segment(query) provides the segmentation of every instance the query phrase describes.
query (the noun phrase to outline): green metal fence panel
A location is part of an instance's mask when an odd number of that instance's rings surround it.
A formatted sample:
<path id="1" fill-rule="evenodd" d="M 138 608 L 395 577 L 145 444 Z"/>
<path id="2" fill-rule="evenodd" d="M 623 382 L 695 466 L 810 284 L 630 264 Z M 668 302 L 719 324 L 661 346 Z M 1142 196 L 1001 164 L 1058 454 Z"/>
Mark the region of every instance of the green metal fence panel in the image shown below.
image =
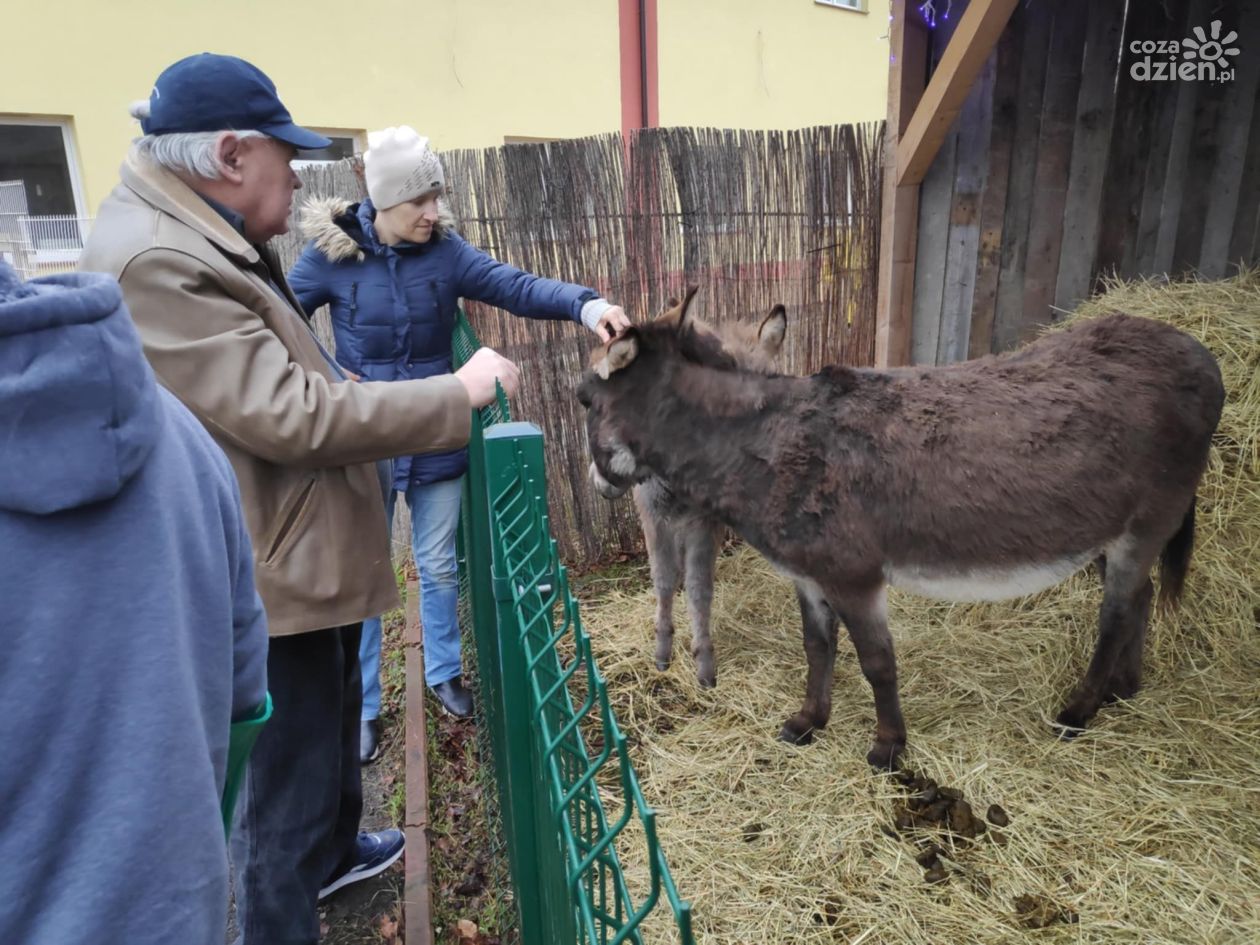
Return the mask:
<path id="1" fill-rule="evenodd" d="M 499 807 L 519 915 L 521 945 L 642 945 L 643 921 L 656 910 L 669 909 L 679 945 L 694 945 L 690 905 L 679 896 L 656 833 L 656 814 L 645 799 L 595 661 L 550 530 L 542 435 L 531 423 L 513 423 L 501 391 L 496 403 L 474 414 L 461 526 L 461 585 L 476 640 L 480 694 L 499 793 Z M 618 844 L 630 842 L 647 852 L 648 887 L 631 895 L 618 856 Z M 480 344 L 461 313 L 453 340 L 457 365 L 466 361 Z M 617 802 L 611 816 L 601 800 L 601 788 Z"/>

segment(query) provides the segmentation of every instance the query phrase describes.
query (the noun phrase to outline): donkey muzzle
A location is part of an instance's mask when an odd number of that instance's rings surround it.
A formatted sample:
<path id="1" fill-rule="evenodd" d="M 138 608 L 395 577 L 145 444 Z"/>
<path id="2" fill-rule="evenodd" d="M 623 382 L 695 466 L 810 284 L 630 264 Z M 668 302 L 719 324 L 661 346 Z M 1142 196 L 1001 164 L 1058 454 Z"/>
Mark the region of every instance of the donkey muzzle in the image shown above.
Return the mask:
<path id="1" fill-rule="evenodd" d="M 609 481 L 600 471 L 596 462 L 592 461 L 589 468 L 589 476 L 594 487 L 601 496 L 609 500 L 618 498 L 626 493 L 630 485 L 617 485 Z"/>

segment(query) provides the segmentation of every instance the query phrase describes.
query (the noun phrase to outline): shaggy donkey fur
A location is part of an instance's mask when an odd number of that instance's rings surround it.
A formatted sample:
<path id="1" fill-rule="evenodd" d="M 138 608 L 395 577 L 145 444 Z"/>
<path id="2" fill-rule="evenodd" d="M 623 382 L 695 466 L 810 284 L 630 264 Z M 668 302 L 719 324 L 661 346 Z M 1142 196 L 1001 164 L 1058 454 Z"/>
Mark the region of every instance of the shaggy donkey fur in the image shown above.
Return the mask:
<path id="1" fill-rule="evenodd" d="M 726 529 L 722 523 L 679 498 L 657 478 L 652 477 L 633 487 L 633 497 L 643 530 L 657 602 L 655 622 L 655 666 L 664 671 L 672 661 L 674 632 L 673 613 L 674 596 L 685 577 L 686 595 L 692 630 L 692 653 L 700 686 L 708 688 L 716 685 L 716 662 L 711 636 L 711 609 L 716 559 Z M 716 329 L 694 318 L 690 320 L 693 330 L 710 335 L 742 368 L 768 374 L 778 361 L 786 331 L 786 312 L 783 305 L 776 305 L 764 319 L 728 323 Z M 612 500 L 626 491 L 598 478 L 597 469 L 590 471 L 601 495 Z M 658 325 L 675 324 L 682 311 L 679 301 L 670 299 L 670 309 L 656 320 Z"/>
<path id="2" fill-rule="evenodd" d="M 829 720 L 838 622 L 843 619 L 875 698 L 877 722 L 870 763 L 892 767 L 906 742 L 892 643 L 886 624 L 886 586 L 890 583 L 930 597 L 959 600 L 997 599 L 1034 594 L 1101 557 L 1106 575 L 1097 646 L 1088 670 L 1056 720 L 1065 732 L 1080 730 L 1104 702 L 1131 697 L 1139 689 L 1144 639 L 1152 596 L 1151 566 L 1161 560 L 1161 598 L 1172 604 L 1180 592 L 1192 551 L 1195 496 L 1225 395 L 1215 359 L 1197 340 L 1162 323 L 1120 315 L 1083 321 L 1011 353 L 944 367 L 883 371 L 832 367 L 807 378 L 762 375 L 742 370 L 713 338 L 689 329 L 684 306 L 675 324 L 636 327 L 596 351 L 581 387 L 596 478 L 621 489 L 654 475 L 677 497 L 736 531 L 797 583 L 808 669 L 805 704 L 780 729 L 784 740 L 803 743 Z"/>

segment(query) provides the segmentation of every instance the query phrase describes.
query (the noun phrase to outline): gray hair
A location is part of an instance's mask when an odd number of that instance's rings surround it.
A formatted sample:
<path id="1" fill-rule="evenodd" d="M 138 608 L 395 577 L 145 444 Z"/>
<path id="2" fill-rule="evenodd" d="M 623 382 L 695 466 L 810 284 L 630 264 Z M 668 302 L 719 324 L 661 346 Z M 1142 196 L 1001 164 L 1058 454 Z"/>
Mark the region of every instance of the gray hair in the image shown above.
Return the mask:
<path id="1" fill-rule="evenodd" d="M 264 133 L 254 130 L 225 130 L 214 132 L 177 133 L 157 135 L 144 135 L 135 142 L 136 151 L 149 157 L 156 163 L 169 170 L 207 180 L 221 179 L 222 172 L 217 155 L 217 141 L 222 134 L 230 133 L 241 139 L 267 137 Z M 132 103 L 128 111 L 133 119 L 142 120 L 149 115 L 150 102 L 146 98 Z"/>

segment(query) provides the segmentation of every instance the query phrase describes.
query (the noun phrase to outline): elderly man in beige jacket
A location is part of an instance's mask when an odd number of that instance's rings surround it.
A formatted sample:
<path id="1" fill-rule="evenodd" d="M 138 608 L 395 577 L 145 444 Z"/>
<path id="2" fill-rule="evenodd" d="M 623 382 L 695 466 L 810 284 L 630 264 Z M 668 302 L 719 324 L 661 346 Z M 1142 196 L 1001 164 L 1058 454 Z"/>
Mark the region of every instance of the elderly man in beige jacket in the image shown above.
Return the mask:
<path id="1" fill-rule="evenodd" d="M 270 80 L 257 68 L 234 57 L 203 54 L 176 62 L 159 76 L 149 100 L 132 107 L 144 133 L 125 159 L 119 185 L 101 207 L 80 267 L 116 275 L 158 380 L 191 409 L 226 453 L 239 481 L 245 515 L 253 540 L 257 581 L 272 633 L 267 669 L 276 712 L 253 752 L 233 839 L 238 923 L 244 945 L 314 945 L 320 937 L 316 901 L 344 885 L 383 871 L 402 854 L 400 832 L 359 833 L 361 798 L 358 745 L 361 686 L 358 659 L 360 621 L 398 606 L 377 460 L 462 446 L 468 439 L 471 408 L 491 401 L 496 377 L 511 394 L 519 381 L 516 366 L 485 348 L 455 375 L 393 383 L 357 383 L 347 378 L 319 343 L 266 241 L 284 232 L 298 181 L 289 164 L 300 150 L 326 146 L 328 140 L 293 123 Z"/>

